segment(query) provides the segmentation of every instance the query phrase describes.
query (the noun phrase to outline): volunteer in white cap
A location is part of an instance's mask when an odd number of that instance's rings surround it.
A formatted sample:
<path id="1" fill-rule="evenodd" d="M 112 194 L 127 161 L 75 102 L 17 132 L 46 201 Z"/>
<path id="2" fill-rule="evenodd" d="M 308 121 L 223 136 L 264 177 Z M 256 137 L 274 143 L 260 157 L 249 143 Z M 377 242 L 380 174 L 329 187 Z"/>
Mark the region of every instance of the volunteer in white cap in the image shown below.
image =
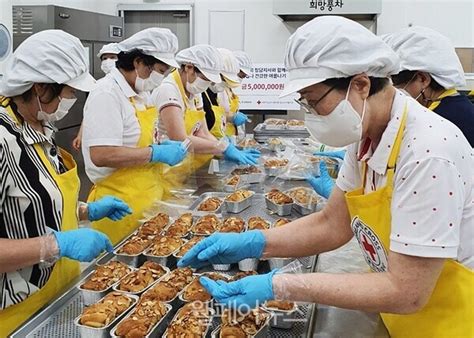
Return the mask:
<path id="1" fill-rule="evenodd" d="M 217 48 L 221 55 L 223 62 L 223 67 L 221 71 L 221 76 L 222 82 L 218 84 L 212 84 L 202 95 L 203 106 L 206 113 L 206 122 L 210 131 L 215 137 L 220 138 L 226 136 L 235 137 L 237 133 L 236 126 L 242 126 L 250 120 L 245 114 L 238 112 L 239 101 L 237 96 L 233 93 L 232 89 L 240 86 L 241 80 L 239 76 L 240 71 L 239 64 L 236 58 L 230 50 L 223 48 Z"/>
<path id="2" fill-rule="evenodd" d="M 467 96 L 461 94 L 455 89 L 466 86 L 464 73 L 461 63 L 450 40 L 436 31 L 425 27 L 415 26 L 393 33 L 382 36 L 383 40 L 398 54 L 401 63 L 400 72 L 392 77 L 395 87 L 402 88 L 422 104 L 453 123 L 461 130 L 470 143 L 474 148 L 474 106 Z"/>
<path id="3" fill-rule="evenodd" d="M 200 97 L 212 84 L 221 84 L 222 59 L 218 50 L 210 45 L 196 45 L 181 51 L 176 55 L 176 59 L 181 66 L 164 80 L 162 85 L 153 91 L 152 98 L 159 112 L 160 120 L 159 126 L 160 130 L 160 137 L 168 138 L 174 140 L 183 140 L 187 137 L 191 142 L 191 149 L 195 154 L 193 163 L 188 166 L 188 171 L 196 170 L 215 155 L 223 154 L 225 159 L 242 164 L 256 164 L 260 154 L 255 150 L 239 150 L 225 139 L 218 140 L 210 133 L 205 120 L 205 113 L 202 109 Z"/>
<path id="4" fill-rule="evenodd" d="M 474 160 L 472 149 L 458 128 L 441 117 L 436 117 L 417 102 L 392 86 L 387 78 L 398 70 L 398 57 L 384 42 L 358 23 L 336 16 L 325 16 L 314 19 L 300 28 L 288 39 L 285 62 L 290 80 L 284 94 L 299 91 L 303 105 L 315 116 L 314 130 L 319 140 L 332 146 L 349 146 L 336 186 L 324 210 L 299 219 L 284 226 L 265 231 L 251 231 L 240 234 L 215 234 L 201 241 L 187 253 L 177 265 L 198 266 L 236 262 L 246 258 L 301 257 L 317 254 L 339 248 L 355 236 L 367 263 L 374 273 L 339 273 L 285 274 L 275 270 L 265 275 L 251 276 L 232 283 L 217 282 L 201 276 L 201 282 L 218 302 L 252 306 L 270 299 L 310 302 L 351 309 L 381 313 L 391 337 L 469 337 L 473 331 L 472 308 L 474 273 L 473 241 L 474 207 L 474 185 L 472 171 Z"/>
<path id="5" fill-rule="evenodd" d="M 61 30 L 46 30 L 29 37 L 18 47 L 10 58 L 0 85 L 0 276 L 2 282 L 0 288 L 0 336 L 5 337 L 47 303 L 53 300 L 80 272 L 78 261 L 90 261 L 104 250 L 112 251 L 111 242 L 103 233 L 86 228 L 78 229 L 78 220 L 95 220 L 105 217 L 117 220 L 131 212 L 126 204 L 110 196 L 96 202 L 78 205 L 78 194 L 80 185 L 76 164 L 70 154 L 55 145 L 54 128 L 51 123 L 64 117 L 76 100 L 75 91 L 91 91 L 96 83 L 88 71 L 87 54 L 79 39 Z"/>
<path id="6" fill-rule="evenodd" d="M 114 244 L 133 231 L 146 210 L 157 200 L 161 199 L 163 191 L 161 175 L 163 162 L 171 166 L 182 161 L 186 155 L 186 150 L 180 142 L 168 142 L 158 145 L 155 139 L 158 118 L 156 109 L 149 100 L 149 91 L 159 86 L 163 78 L 178 65 L 174 59 L 174 55 L 178 47 L 177 37 L 168 29 L 158 28 L 149 28 L 135 34 L 117 45 L 120 50 L 115 68 L 101 80 L 90 94 L 86 102 L 84 112 L 82 150 L 84 157 L 87 175 L 94 184 L 88 199 L 94 201 L 112 192 L 128 203 L 135 213 L 117 224 L 104 220 L 93 222 L 91 226 L 108 234 Z"/>

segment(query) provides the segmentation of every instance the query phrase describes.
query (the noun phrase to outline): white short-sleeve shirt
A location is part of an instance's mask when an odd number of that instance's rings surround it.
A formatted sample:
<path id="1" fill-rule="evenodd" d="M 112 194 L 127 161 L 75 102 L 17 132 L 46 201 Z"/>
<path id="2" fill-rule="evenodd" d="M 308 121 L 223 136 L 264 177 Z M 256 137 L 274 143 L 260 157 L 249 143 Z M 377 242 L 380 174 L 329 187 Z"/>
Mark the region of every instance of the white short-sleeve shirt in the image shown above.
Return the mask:
<path id="1" fill-rule="evenodd" d="M 135 147 L 138 142 L 141 133 L 139 123 L 135 113 L 135 109 L 130 100 L 133 99 L 138 109 L 145 109 L 150 102 L 149 95 L 141 94 L 137 94 L 128 83 L 118 69 L 114 68 L 111 72 L 97 82 L 97 87 L 89 95 L 85 104 L 84 113 L 82 143 L 82 150 L 84 157 L 86 172 L 90 180 L 95 183 L 108 176 L 116 170 L 115 168 L 102 167 L 98 167 L 93 164 L 90 157 L 90 147 L 95 146 L 118 146 Z"/>
<path id="2" fill-rule="evenodd" d="M 414 99 L 408 97 L 398 90 L 394 99 L 391 114 L 391 119 L 375 151 L 371 152 L 371 147 L 364 153 L 369 141 L 365 141 L 349 146 L 345 159 L 336 183 L 338 187 L 344 191 L 350 191 L 362 186 L 362 162 L 367 161 L 368 168 L 365 192 L 371 192 L 386 185 L 386 169 L 389 157 L 401 120 L 405 104 L 407 102 L 408 114 L 400 152 L 396 166 L 391 210 L 392 220 L 390 242 L 390 250 L 396 252 L 408 255 L 424 257 L 452 258 L 474 269 L 474 152 L 460 130 L 455 125 L 417 103 Z"/>
<path id="3" fill-rule="evenodd" d="M 174 106 L 181 109 L 180 114 L 181 117 L 184 121 L 184 112 L 186 108 L 193 110 L 202 110 L 203 104 L 201 99 L 201 95 L 191 95 L 188 97 L 183 97 L 180 92 L 178 85 L 171 72 L 163 81 L 160 86 L 153 91 L 151 97 L 152 102 L 157 108 L 158 112 L 167 107 Z M 159 136 L 167 136 L 167 132 L 161 120 L 161 116 L 160 114 L 159 123 Z"/>

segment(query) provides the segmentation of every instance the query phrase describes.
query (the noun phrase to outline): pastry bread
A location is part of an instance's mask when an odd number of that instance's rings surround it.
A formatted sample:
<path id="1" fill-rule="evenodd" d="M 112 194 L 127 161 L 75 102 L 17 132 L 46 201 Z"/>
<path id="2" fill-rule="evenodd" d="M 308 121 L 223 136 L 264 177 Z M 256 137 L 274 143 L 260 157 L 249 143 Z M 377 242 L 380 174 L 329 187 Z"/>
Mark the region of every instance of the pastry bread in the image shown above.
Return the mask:
<path id="1" fill-rule="evenodd" d="M 286 124 L 286 120 L 282 119 L 274 118 L 270 118 L 268 119 L 267 119 L 263 122 L 267 125 L 280 126 L 282 126 Z"/>
<path id="2" fill-rule="evenodd" d="M 274 300 L 270 301 L 267 301 L 265 305 L 266 305 L 267 308 L 272 309 L 280 310 L 285 311 L 290 311 L 294 309 L 295 305 L 295 303 L 286 301 L 278 300 Z"/>
<path id="3" fill-rule="evenodd" d="M 231 173 L 231 175 L 246 175 L 256 173 L 261 173 L 261 170 L 255 166 L 251 165 L 251 166 L 244 167 L 242 168 L 238 168 L 234 169 Z"/>
<path id="4" fill-rule="evenodd" d="M 178 237 L 182 237 L 186 236 L 189 232 L 192 226 L 193 222 L 193 218 L 191 213 L 187 213 L 182 215 L 174 222 L 169 226 L 165 233 L 168 236 Z"/>
<path id="5" fill-rule="evenodd" d="M 290 119 L 292 120 L 288 120 L 286 124 L 289 126 L 304 126 L 305 124 L 305 122 L 301 120 Z"/>
<path id="6" fill-rule="evenodd" d="M 222 315 L 222 324 L 220 333 L 220 337 L 224 337 L 228 338 L 236 336 L 239 337 L 254 336 L 265 324 L 269 317 L 269 314 L 259 308 L 255 308 L 257 309 L 253 309 L 247 313 L 241 313 L 236 310 L 225 309 Z"/>
<path id="7" fill-rule="evenodd" d="M 281 218 L 274 222 L 273 227 L 279 227 L 291 222 L 291 221 L 285 218 Z"/>
<path id="8" fill-rule="evenodd" d="M 309 189 L 305 188 L 296 188 L 287 192 L 287 194 L 291 197 L 298 203 L 303 205 L 316 204 L 318 200 L 316 194 L 310 191 Z"/>
<path id="9" fill-rule="evenodd" d="M 274 203 L 280 205 L 293 203 L 293 199 L 287 195 L 280 191 L 276 189 L 272 189 L 269 193 L 266 194 L 266 197 Z"/>
<path id="10" fill-rule="evenodd" d="M 242 218 L 233 216 L 235 217 L 230 217 L 224 220 L 223 225 L 219 228 L 219 232 L 230 233 L 230 232 L 234 232 L 239 233 L 244 231 L 245 227 L 245 222 Z"/>
<path id="11" fill-rule="evenodd" d="M 228 195 L 225 199 L 226 201 L 235 202 L 240 202 L 252 196 L 253 194 L 253 192 L 248 190 L 238 190 Z"/>
<path id="12" fill-rule="evenodd" d="M 168 256 L 178 249 L 178 248 L 184 244 L 184 240 L 178 237 L 159 236 L 154 238 L 153 243 L 147 252 L 147 254 L 157 256 Z"/>
<path id="13" fill-rule="evenodd" d="M 201 284 L 199 278 L 195 278 L 184 290 L 183 299 L 188 302 L 198 301 L 205 302 L 210 301 L 212 297 L 207 291 Z M 216 281 L 220 280 L 223 281 L 228 282 L 228 278 L 218 273 L 213 272 L 209 272 L 204 274 L 203 275 L 211 279 Z"/>
<path id="14" fill-rule="evenodd" d="M 161 302 L 154 300 L 147 299 L 145 300 L 141 300 L 133 311 L 129 316 L 119 323 L 115 332 L 117 336 L 129 338 L 145 337 L 153 326 L 161 320 L 168 311 L 165 305 Z"/>
<path id="15" fill-rule="evenodd" d="M 201 240 L 205 237 L 203 236 L 194 236 L 182 246 L 180 248 L 176 254 L 174 255 L 177 257 L 182 257 L 195 245 Z"/>
<path id="16" fill-rule="evenodd" d="M 188 268 L 179 268 L 172 271 L 143 295 L 142 296 L 143 299 L 152 299 L 161 301 L 166 302 L 173 300 L 184 288 L 186 286 L 194 280 L 192 269 Z"/>
<path id="17" fill-rule="evenodd" d="M 212 214 L 208 214 L 200 218 L 194 226 L 193 229 L 194 234 L 203 235 L 209 235 L 213 233 L 220 227 L 222 222 L 221 222 L 217 216 Z"/>
<path id="18" fill-rule="evenodd" d="M 99 302 L 92 305 L 84 309 L 79 320 L 79 324 L 95 328 L 102 328 L 108 325 L 124 312 L 132 305 L 133 301 L 130 297 L 118 292 L 111 292 Z"/>
<path id="19" fill-rule="evenodd" d="M 138 255 L 144 251 L 151 243 L 150 237 L 135 235 L 129 239 L 118 249 L 117 253 L 122 254 L 131 255 L 133 256 Z"/>
<path id="20" fill-rule="evenodd" d="M 280 158 L 269 158 L 264 162 L 264 166 L 267 168 L 281 168 L 286 166 L 289 162 L 289 160 L 288 159 Z"/>
<path id="21" fill-rule="evenodd" d="M 147 261 L 137 270 L 129 274 L 123 278 L 118 286 L 118 290 L 127 292 L 136 293 L 143 291 L 147 287 L 164 275 L 166 274 L 166 270 L 162 266 L 155 262 Z"/>
<path id="22" fill-rule="evenodd" d="M 255 271 L 239 271 L 233 276 L 232 277 L 232 281 L 236 281 L 249 276 L 255 275 L 259 274 Z"/>
<path id="23" fill-rule="evenodd" d="M 139 229 L 138 234 L 141 236 L 155 236 L 160 234 L 168 224 L 169 222 L 169 215 L 164 213 L 159 213 L 152 218 L 144 223 Z"/>
<path id="24" fill-rule="evenodd" d="M 103 291 L 105 290 L 117 282 L 126 275 L 132 271 L 130 267 L 121 262 L 116 261 L 112 261 L 102 266 L 98 266 L 95 271 L 81 286 L 82 289 L 96 291 Z"/>
<path id="25" fill-rule="evenodd" d="M 255 139 L 247 138 L 238 143 L 238 146 L 242 148 L 250 148 L 258 146 L 258 144 Z"/>
<path id="26" fill-rule="evenodd" d="M 202 202 L 200 204 L 198 207 L 198 211 L 214 211 L 218 210 L 222 203 L 222 200 L 216 197 L 211 197 L 209 198 L 208 198 Z"/>
<path id="27" fill-rule="evenodd" d="M 226 185 L 233 186 L 237 186 L 239 184 L 240 180 L 240 176 L 236 175 L 232 176 L 226 183 Z"/>
<path id="28" fill-rule="evenodd" d="M 269 229 L 270 225 L 269 222 L 260 217 L 256 216 L 257 217 L 252 217 L 248 219 L 248 230 L 264 230 Z"/>
<path id="29" fill-rule="evenodd" d="M 183 306 L 177 313 L 172 321 L 168 326 L 166 333 L 167 337 L 172 338 L 196 338 L 200 337 L 204 338 L 210 321 L 209 309 L 207 303 L 196 302 L 192 302 Z"/>

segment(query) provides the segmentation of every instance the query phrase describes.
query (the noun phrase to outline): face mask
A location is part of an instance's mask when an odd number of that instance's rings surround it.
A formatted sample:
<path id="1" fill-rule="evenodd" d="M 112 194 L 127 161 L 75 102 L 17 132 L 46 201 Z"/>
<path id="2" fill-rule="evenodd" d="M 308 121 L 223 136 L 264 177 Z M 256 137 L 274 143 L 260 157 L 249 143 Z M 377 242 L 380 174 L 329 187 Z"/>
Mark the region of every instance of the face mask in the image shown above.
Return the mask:
<path id="1" fill-rule="evenodd" d="M 138 74 L 137 69 L 136 72 L 135 89 L 139 92 L 147 92 L 151 91 L 156 88 L 160 85 L 164 78 L 164 75 L 157 72 L 153 70 L 148 78 L 144 79 L 140 78 Z"/>
<path id="2" fill-rule="evenodd" d="M 335 147 L 342 147 L 360 141 L 362 136 L 362 123 L 366 109 L 366 99 L 364 101 L 362 117 L 358 114 L 348 100 L 350 84 L 345 99 L 341 101 L 331 113 L 325 116 L 319 115 L 314 115 L 305 122 L 314 137 L 324 144 Z M 312 109 L 310 111 L 314 114 L 316 110 Z"/>
<path id="3" fill-rule="evenodd" d="M 224 91 L 226 87 L 224 83 L 225 82 L 223 82 L 216 84 L 214 83 L 210 85 L 210 89 L 215 93 L 223 92 Z"/>
<path id="4" fill-rule="evenodd" d="M 101 70 L 106 74 L 108 74 L 114 67 L 115 69 L 116 64 L 116 60 L 114 59 L 106 59 L 101 62 Z"/>
<path id="5" fill-rule="evenodd" d="M 37 115 L 37 119 L 41 121 L 46 121 L 51 123 L 60 120 L 66 116 L 71 108 L 77 100 L 77 98 L 63 98 L 59 97 L 60 102 L 55 112 L 50 114 L 46 113 L 42 108 L 41 103 L 37 95 L 38 106 L 39 104 L 39 110 Z"/>
<path id="6" fill-rule="evenodd" d="M 196 95 L 200 94 L 204 92 L 210 87 L 211 83 L 210 81 L 207 81 L 197 76 L 194 82 L 191 83 L 187 82 L 186 85 L 186 90 L 190 93 L 194 95 Z"/>

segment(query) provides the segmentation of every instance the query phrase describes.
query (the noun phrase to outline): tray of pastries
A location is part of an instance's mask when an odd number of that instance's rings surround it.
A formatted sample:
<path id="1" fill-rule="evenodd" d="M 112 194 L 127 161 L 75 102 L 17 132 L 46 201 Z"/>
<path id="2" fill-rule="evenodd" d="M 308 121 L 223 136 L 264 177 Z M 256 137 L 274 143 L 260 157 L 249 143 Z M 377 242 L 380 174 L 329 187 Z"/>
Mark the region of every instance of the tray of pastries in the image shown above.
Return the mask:
<path id="1" fill-rule="evenodd" d="M 266 230 L 270 228 L 270 222 L 258 216 L 254 216 L 254 217 L 249 218 L 247 222 L 247 229 L 250 230 Z"/>
<path id="2" fill-rule="evenodd" d="M 243 166 L 239 166 L 234 169 L 231 173 L 231 175 L 239 175 L 242 183 L 245 184 L 249 184 L 258 183 L 263 181 L 265 177 L 265 175 L 259 167 L 252 165 L 249 166 L 247 165 Z"/>
<path id="3" fill-rule="evenodd" d="M 284 158 L 270 157 L 272 158 L 267 158 L 264 163 L 264 166 L 266 174 L 271 177 L 279 176 L 281 174 L 285 171 L 288 165 L 289 161 L 288 159 Z"/>
<path id="4" fill-rule="evenodd" d="M 304 187 L 299 187 L 291 189 L 284 192 L 289 196 L 292 197 L 294 201 L 294 209 L 298 212 L 303 215 L 307 215 L 316 211 L 318 205 L 321 200 L 318 196 L 313 189 Z"/>
<path id="5" fill-rule="evenodd" d="M 148 236 L 141 236 L 136 233 L 134 233 L 122 244 L 118 248 L 114 250 L 114 254 L 116 255 L 118 260 L 127 264 L 134 267 L 138 266 L 139 260 L 139 256 L 151 245 L 151 241 L 152 237 Z"/>
<path id="6" fill-rule="evenodd" d="M 266 302 L 263 307 L 266 310 L 274 314 L 272 319 L 270 322 L 270 326 L 275 328 L 284 329 L 291 329 L 294 324 L 297 313 L 297 305 L 293 302 L 286 301 L 282 300 L 272 300 Z"/>
<path id="7" fill-rule="evenodd" d="M 259 147 L 259 145 L 255 139 L 251 138 L 245 138 L 237 144 L 237 146 L 243 149 L 254 148 Z"/>
<path id="8" fill-rule="evenodd" d="M 144 254 L 148 261 L 153 261 L 164 266 L 174 266 L 174 257 L 172 261 L 170 259 L 171 255 L 179 249 L 186 241 L 180 237 L 158 236 L 154 238 L 152 245 L 149 248 Z"/>
<path id="9" fill-rule="evenodd" d="M 82 337 L 104 337 L 108 336 L 108 330 L 130 309 L 137 303 L 138 297 L 134 295 L 129 295 L 116 292 L 111 292 L 97 302 L 84 308 L 82 312 L 74 321 L 75 325 L 78 326 Z"/>
<path id="10" fill-rule="evenodd" d="M 226 196 L 224 200 L 227 212 L 232 213 L 239 213 L 246 209 L 246 208 L 250 207 L 252 198 L 255 193 L 253 191 L 245 190 L 239 190 Z"/>
<path id="11" fill-rule="evenodd" d="M 194 236 L 191 238 L 179 248 L 179 250 L 175 253 L 174 254 L 175 257 L 180 258 L 184 256 L 191 248 L 204 238 L 206 237 L 204 236 Z"/>
<path id="12" fill-rule="evenodd" d="M 135 309 L 118 323 L 111 332 L 111 337 L 124 337 L 128 338 L 143 337 L 154 337 L 159 336 L 160 325 L 166 317 L 166 316 L 171 310 L 171 306 L 156 300 L 145 299 L 144 301 L 141 298 Z M 163 331 L 164 327 L 160 330 Z"/>
<path id="13" fill-rule="evenodd" d="M 213 337 L 229 338 L 246 337 L 244 338 L 250 337 L 263 338 L 268 336 L 269 324 L 272 314 L 260 308 L 255 308 L 246 313 L 239 312 L 238 310 L 225 309 L 221 317 L 222 324 L 212 333 Z"/>
<path id="14" fill-rule="evenodd" d="M 121 262 L 117 261 L 111 261 L 106 264 L 97 267 L 96 270 L 86 277 L 85 281 L 78 286 L 83 296 L 84 304 L 88 305 L 96 302 L 100 299 L 120 280 L 133 270 L 132 268 Z"/>
<path id="15" fill-rule="evenodd" d="M 219 212 L 223 202 L 220 198 L 214 197 L 209 197 L 199 204 L 197 210 L 200 211 L 210 212 L 214 212 L 218 213 Z"/>
<path id="16" fill-rule="evenodd" d="M 241 183 L 241 179 L 239 175 L 231 175 L 231 176 L 224 179 L 224 186 L 223 190 L 227 192 L 229 192 L 236 191 Z"/>
<path id="17" fill-rule="evenodd" d="M 170 271 L 166 268 L 157 263 L 151 261 L 147 261 L 138 269 L 125 276 L 118 284 L 114 286 L 114 290 L 134 294 L 138 294 L 144 291 L 148 288 L 167 273 Z"/>
<path id="18" fill-rule="evenodd" d="M 184 290 L 180 297 L 182 301 L 187 302 L 199 301 L 204 302 L 210 302 L 212 298 L 210 294 L 207 291 L 201 284 L 199 280 L 200 275 L 196 277 Z M 219 273 L 213 272 L 209 272 L 201 275 L 201 276 L 205 276 L 216 281 L 220 280 L 223 281 L 228 282 L 230 277 Z"/>
<path id="19" fill-rule="evenodd" d="M 165 234 L 165 235 L 169 236 L 178 237 L 186 237 L 189 233 L 191 229 L 193 222 L 193 217 L 191 213 L 186 213 L 182 215 L 177 219 L 166 229 Z"/>
<path id="20" fill-rule="evenodd" d="M 265 195 L 265 199 L 266 203 L 268 209 L 274 212 L 280 216 L 290 215 L 293 205 L 293 200 L 289 195 L 285 194 L 277 189 L 273 189 Z"/>
<path id="21" fill-rule="evenodd" d="M 173 270 L 165 276 L 156 284 L 144 293 L 141 297 L 141 299 L 152 299 L 173 304 L 171 305 L 176 304 L 175 299 L 176 301 L 178 296 L 183 290 L 183 289 L 193 281 L 195 277 L 194 277 L 192 269 L 188 267 L 184 268 L 178 268 Z"/>
<path id="22" fill-rule="evenodd" d="M 198 302 L 193 302 L 186 304 L 181 309 L 180 308 L 168 326 L 163 336 L 167 338 L 176 338 L 181 337 L 188 338 L 202 338 L 206 337 L 215 311 L 206 303 Z"/>
<path id="23" fill-rule="evenodd" d="M 221 227 L 222 222 L 221 221 L 216 215 L 212 214 L 207 214 L 198 219 L 196 223 L 194 225 L 192 229 L 192 232 L 196 235 L 206 236 L 211 234 L 217 231 L 217 229 Z"/>
<path id="24" fill-rule="evenodd" d="M 305 128 L 305 122 L 301 120 L 291 119 L 286 122 L 286 124 L 288 129 L 293 130 L 304 130 Z"/>
<path id="25" fill-rule="evenodd" d="M 169 223 L 170 218 L 168 214 L 163 213 L 159 213 L 146 221 L 141 225 L 138 231 L 138 235 L 143 236 L 141 237 L 150 236 L 155 236 L 160 234 L 165 228 Z"/>
<path id="26" fill-rule="evenodd" d="M 264 122 L 265 129 L 270 130 L 279 130 L 286 129 L 286 121 L 285 119 L 273 118 L 268 118 L 270 119 L 266 119 Z"/>
<path id="27" fill-rule="evenodd" d="M 219 228 L 219 232 L 223 232 L 228 233 L 232 232 L 239 233 L 244 231 L 245 229 L 245 222 L 242 218 L 238 217 L 229 217 L 224 220 L 223 225 Z"/>
<path id="28" fill-rule="evenodd" d="M 240 271 L 233 275 L 232 277 L 232 281 L 237 281 L 243 278 L 251 276 L 258 275 L 257 271 L 253 270 L 249 271 Z"/>

